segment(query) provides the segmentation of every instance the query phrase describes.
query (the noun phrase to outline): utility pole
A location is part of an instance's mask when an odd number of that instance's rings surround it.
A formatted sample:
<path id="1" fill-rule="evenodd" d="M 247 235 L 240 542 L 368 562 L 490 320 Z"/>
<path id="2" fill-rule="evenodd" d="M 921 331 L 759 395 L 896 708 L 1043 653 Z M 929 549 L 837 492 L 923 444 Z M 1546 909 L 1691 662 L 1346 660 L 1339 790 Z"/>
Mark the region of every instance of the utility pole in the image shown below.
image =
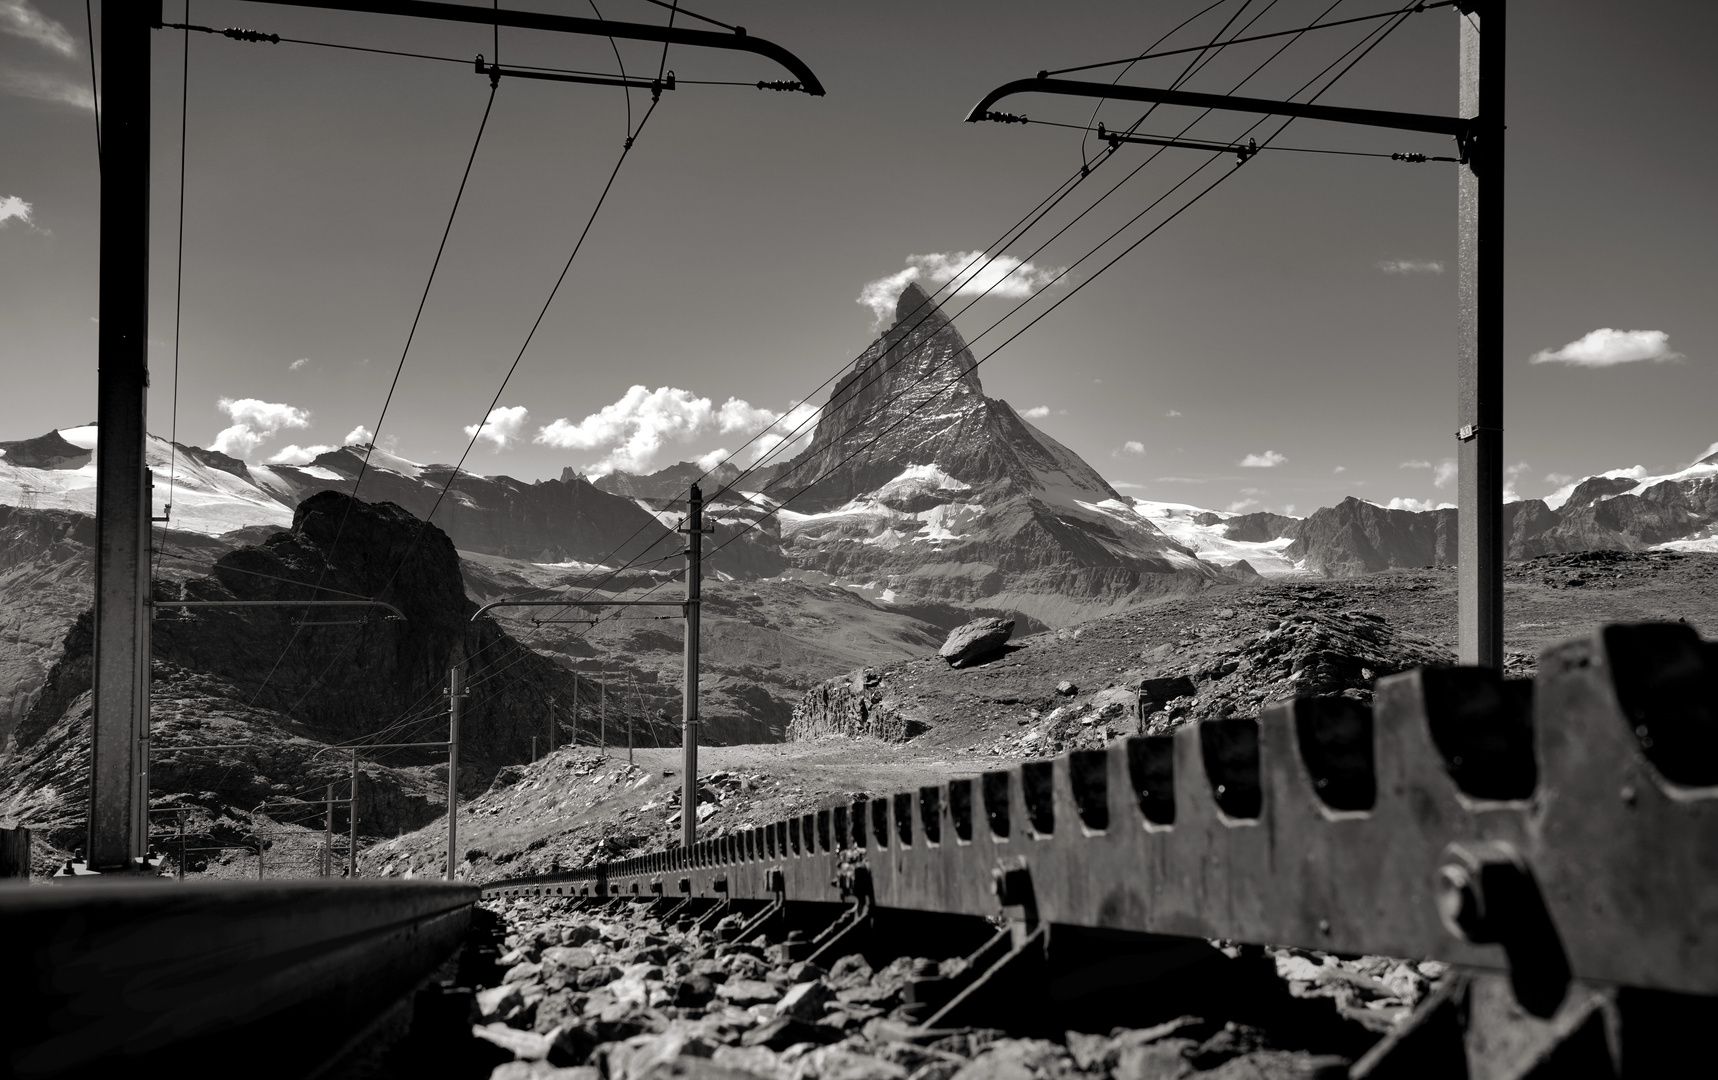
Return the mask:
<path id="1" fill-rule="evenodd" d="M 698 671 L 699 663 L 702 538 L 706 531 L 702 518 L 703 500 L 699 487 L 694 482 L 689 490 L 687 519 L 679 531 L 687 534 L 685 590 L 683 672 L 683 732 L 682 849 L 689 851 L 695 843 L 697 816 Z"/>
<path id="2" fill-rule="evenodd" d="M 575 669 L 573 673 L 573 684 L 572 717 L 570 745 L 576 750 L 578 743 L 579 709 L 579 672 Z"/>
<path id="3" fill-rule="evenodd" d="M 334 800 L 334 787 L 331 783 L 326 786 L 325 803 L 325 835 L 323 848 L 321 874 L 325 877 L 331 876 L 332 868 L 332 847 Z"/>
<path id="4" fill-rule="evenodd" d="M 999 101 L 1018 93 L 1037 93 L 1294 117 L 1451 136 L 1460 148 L 1458 189 L 1459 309 L 1457 372 L 1458 466 L 1457 622 L 1459 663 L 1501 669 L 1503 661 L 1503 336 L 1505 64 L 1506 0 L 1457 0 L 1460 43 L 1459 116 L 1449 117 L 1053 78 L 1045 74 L 1004 84 L 986 94 L 969 113 L 966 121 L 997 120 L 1016 123 L 1024 118 L 989 111 Z M 1130 136 L 1118 139 L 1209 150 L 1240 150 L 1244 148 Z M 1481 20 L 1491 42 L 1481 50 Z"/>
<path id="5" fill-rule="evenodd" d="M 1467 153 L 1469 166 L 1458 170 L 1458 289 L 1459 295 L 1457 479 L 1458 487 L 1458 664 L 1503 668 L 1503 515 L 1504 141 L 1506 0 L 1469 0 L 1459 5 L 1460 65 L 1459 116 L 1477 120 Z M 1482 49 L 1481 24 L 1489 39 Z"/>
<path id="6" fill-rule="evenodd" d="M 356 876 L 357 827 L 358 819 L 358 774 L 357 751 L 353 749 L 351 759 L 351 777 L 349 811 L 349 834 L 348 879 L 355 880 Z"/>
<path id="7" fill-rule="evenodd" d="M 463 701 L 465 697 L 463 686 L 463 663 L 455 663 L 449 670 L 449 758 L 447 799 L 448 835 L 447 861 L 444 879 L 453 881 L 456 862 L 459 744 L 459 724 Z"/>
<path id="8" fill-rule="evenodd" d="M 555 749 L 556 731 L 555 697 L 551 694 L 548 698 L 549 715 L 546 756 L 551 755 Z"/>
<path id="9" fill-rule="evenodd" d="M 95 623 L 92 666 L 91 769 L 86 867 L 104 873 L 130 871 L 143 848 L 146 825 L 140 748 L 147 735 L 149 662 L 148 541 L 150 518 L 145 450 L 146 430 L 150 156 L 150 35 L 160 4 L 103 4 L 103 58 L 100 232 L 96 486 Z"/>
<path id="10" fill-rule="evenodd" d="M 599 737 L 600 751 L 606 758 L 606 678 L 599 676 Z"/>

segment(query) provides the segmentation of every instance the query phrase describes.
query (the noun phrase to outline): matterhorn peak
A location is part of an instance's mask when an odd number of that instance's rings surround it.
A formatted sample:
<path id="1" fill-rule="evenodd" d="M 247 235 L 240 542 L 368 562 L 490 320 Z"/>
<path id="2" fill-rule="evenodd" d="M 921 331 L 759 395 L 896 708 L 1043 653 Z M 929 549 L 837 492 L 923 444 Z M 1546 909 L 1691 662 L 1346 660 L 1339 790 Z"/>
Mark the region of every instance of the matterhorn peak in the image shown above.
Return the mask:
<path id="1" fill-rule="evenodd" d="M 936 310 L 936 304 L 925 290 L 915 282 L 909 282 L 899 296 L 896 305 L 895 322 L 897 326 L 904 323 L 915 323 L 932 314 L 941 315 Z"/>

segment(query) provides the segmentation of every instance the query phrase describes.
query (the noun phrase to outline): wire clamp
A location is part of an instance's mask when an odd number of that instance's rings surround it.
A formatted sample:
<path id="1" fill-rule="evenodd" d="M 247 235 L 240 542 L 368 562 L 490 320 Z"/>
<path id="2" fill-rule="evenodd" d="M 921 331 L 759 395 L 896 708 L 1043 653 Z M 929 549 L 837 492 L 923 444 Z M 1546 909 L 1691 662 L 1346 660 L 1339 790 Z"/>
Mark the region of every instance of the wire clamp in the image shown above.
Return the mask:
<path id="1" fill-rule="evenodd" d="M 773 81 L 760 80 L 756 83 L 756 87 L 761 90 L 788 91 L 800 91 L 804 89 L 803 84 L 798 81 L 785 81 L 781 80 Z"/>
<path id="2" fill-rule="evenodd" d="M 1028 117 L 1009 113 L 989 111 L 984 114 L 983 119 L 1004 124 L 1025 124 L 1030 122 Z M 1100 130 L 1100 138 L 1103 135 Z"/>

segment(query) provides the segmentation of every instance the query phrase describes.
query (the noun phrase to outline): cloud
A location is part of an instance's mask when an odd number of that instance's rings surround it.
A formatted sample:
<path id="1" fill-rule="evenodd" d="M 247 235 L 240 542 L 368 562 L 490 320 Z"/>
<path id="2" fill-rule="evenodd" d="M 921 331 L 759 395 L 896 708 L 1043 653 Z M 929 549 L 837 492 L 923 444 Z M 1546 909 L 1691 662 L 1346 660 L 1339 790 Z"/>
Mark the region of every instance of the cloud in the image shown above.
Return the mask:
<path id="1" fill-rule="evenodd" d="M 1333 474 L 1340 474 L 1347 471 L 1347 467 L 1343 465 L 1336 465 L 1333 470 Z"/>
<path id="2" fill-rule="evenodd" d="M 1120 447 L 1111 452 L 1111 457 L 1119 457 L 1124 454 L 1136 456 L 1142 456 L 1147 452 L 1143 443 L 1137 440 L 1128 440 Z"/>
<path id="3" fill-rule="evenodd" d="M 1260 505 L 1257 499 L 1248 498 L 1241 500 L 1232 502 L 1226 507 L 1226 511 L 1232 513 L 1241 513 L 1252 507 Z"/>
<path id="4" fill-rule="evenodd" d="M 658 455 L 670 443 L 685 443 L 710 435 L 755 434 L 753 461 L 791 441 L 791 451 L 811 436 L 819 408 L 802 402 L 781 413 L 731 397 L 718 408 L 709 399 L 675 387 L 647 388 L 635 384 L 615 402 L 575 423 L 564 417 L 540 428 L 533 441 L 554 448 L 604 452 L 597 461 L 582 467 L 591 476 L 617 471 L 650 472 Z M 804 421 L 805 429 L 793 433 Z"/>
<path id="5" fill-rule="evenodd" d="M 294 371 L 301 370 L 311 362 L 307 356 L 293 361 L 289 364 L 289 370 Z"/>
<path id="6" fill-rule="evenodd" d="M 322 454 L 335 450 L 340 448 L 326 445 L 314 445 L 302 448 L 295 444 L 291 444 L 267 458 L 269 463 L 279 464 L 302 465 L 309 463 Z"/>
<path id="7" fill-rule="evenodd" d="M 899 293 L 911 282 L 937 287 L 954 281 L 954 286 L 944 297 L 985 294 L 1001 298 L 1024 299 L 1051 283 L 1066 268 L 1042 268 L 1013 256 L 1001 254 L 992 259 L 981 251 L 908 255 L 906 269 L 865 284 L 856 302 L 873 309 L 878 329 L 892 324 Z"/>
<path id="8" fill-rule="evenodd" d="M 796 402 L 771 425 L 770 429 L 759 435 L 753 444 L 752 464 L 769 454 L 779 451 L 778 460 L 786 460 L 809 443 L 820 421 L 821 407 L 805 402 Z"/>
<path id="9" fill-rule="evenodd" d="M 29 227 L 34 227 L 33 212 L 33 206 L 18 196 L 0 196 L 0 228 L 4 227 L 9 220 L 16 220 Z"/>
<path id="10" fill-rule="evenodd" d="M 1183 415 L 1179 410 L 1171 409 L 1164 414 L 1166 418 L 1178 418 Z"/>
<path id="11" fill-rule="evenodd" d="M 1384 508 L 1392 510 L 1403 510 L 1415 512 L 1425 512 L 1445 508 L 1452 508 L 1454 504 L 1446 503 L 1435 503 L 1431 500 L 1420 500 L 1409 498 L 1396 497 L 1383 504 Z"/>
<path id="12" fill-rule="evenodd" d="M 467 438 L 490 442 L 497 453 L 508 446 L 510 442 L 516 441 L 527 419 L 528 411 L 526 406 L 494 408 L 481 425 L 466 425 L 463 430 Z"/>
<path id="13" fill-rule="evenodd" d="M 1286 456 L 1273 450 L 1267 450 L 1262 453 L 1251 453 L 1245 456 L 1238 464 L 1243 467 L 1260 468 L 1271 468 L 1282 464 L 1287 460 Z"/>
<path id="14" fill-rule="evenodd" d="M 359 424 L 346 435 L 343 441 L 346 445 L 371 443 L 374 437 L 373 433 L 363 425 Z"/>
<path id="15" fill-rule="evenodd" d="M 31 99 L 70 105 L 88 112 L 94 112 L 94 96 L 86 83 L 55 74 L 8 68 L 0 68 L 0 92 Z"/>
<path id="16" fill-rule="evenodd" d="M 1515 485 L 1520 476 L 1529 471 L 1532 467 L 1525 461 L 1504 468 L 1505 482 L 1502 498 L 1506 502 L 1519 501 L 1520 497 Z"/>
<path id="17" fill-rule="evenodd" d="M 1404 275 L 1428 273 L 1436 275 L 1444 273 L 1444 264 L 1440 261 L 1400 259 L 1398 260 L 1381 260 L 1376 263 L 1377 268 L 1388 274 Z"/>
<path id="18" fill-rule="evenodd" d="M 1673 362 L 1685 359 L 1683 355 L 1670 350 L 1667 332 L 1656 330 L 1639 330 L 1621 331 L 1609 328 L 1599 328 L 1556 350 L 1541 350 L 1531 357 L 1530 364 L 1559 363 L 1582 367 L 1606 367 L 1642 361 Z"/>
<path id="19" fill-rule="evenodd" d="M 1454 459 L 1445 459 L 1435 467 L 1433 477 L 1434 487 L 1441 490 L 1445 488 L 1457 478 L 1458 468 Z"/>
<path id="20" fill-rule="evenodd" d="M 33 8 L 26 0 L 0 0 L 0 31 L 23 38 L 68 58 L 74 58 L 78 52 L 76 41 L 61 23 L 49 18 Z"/>
<path id="21" fill-rule="evenodd" d="M 1045 418 L 1050 414 L 1050 410 L 1048 406 L 1040 405 L 1023 410 L 1020 415 L 1027 419 L 1035 420 Z"/>
<path id="22" fill-rule="evenodd" d="M 1170 476 L 1156 478 L 1156 482 L 1161 483 L 1199 484 L 1207 482 L 1206 479 Z"/>
<path id="23" fill-rule="evenodd" d="M 1425 460 L 1409 460 L 1399 464 L 1398 468 L 1403 469 L 1432 469 L 1432 463 Z"/>
<path id="24" fill-rule="evenodd" d="M 1553 474 L 1546 478 L 1547 482 L 1564 481 L 1562 485 L 1543 499 L 1551 509 L 1559 509 L 1566 502 L 1581 481 L 1570 477 Z M 1622 478 L 1638 480 L 1643 479 L 1649 474 L 1645 466 L 1637 465 L 1632 467 L 1609 470 L 1594 475 L 1601 478 Z M 1714 444 L 1714 449 L 1718 449 L 1718 444 Z"/>
<path id="25" fill-rule="evenodd" d="M 259 446 L 285 428 L 303 429 L 310 426 L 310 411 L 282 403 L 271 403 L 253 398 L 235 399 L 221 398 L 216 405 L 228 414 L 233 424 L 219 432 L 210 445 L 211 449 L 239 458 L 245 458 Z"/>

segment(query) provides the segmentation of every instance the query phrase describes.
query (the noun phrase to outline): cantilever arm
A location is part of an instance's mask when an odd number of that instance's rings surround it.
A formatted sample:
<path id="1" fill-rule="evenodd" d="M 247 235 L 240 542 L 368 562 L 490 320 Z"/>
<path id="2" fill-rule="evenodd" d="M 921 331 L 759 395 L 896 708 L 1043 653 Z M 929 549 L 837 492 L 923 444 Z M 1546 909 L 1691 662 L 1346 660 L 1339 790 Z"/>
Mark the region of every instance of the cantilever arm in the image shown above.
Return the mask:
<path id="1" fill-rule="evenodd" d="M 207 601 L 185 600 L 153 600 L 152 606 L 164 608 L 227 608 L 272 607 L 300 608 L 305 607 L 380 607 L 391 613 L 390 618 L 402 621 L 406 619 L 402 611 L 387 603 L 373 600 L 354 599 L 350 600 L 223 600 Z"/>
<path id="2" fill-rule="evenodd" d="M 258 2 L 304 7 L 435 19 L 487 26 L 501 26 L 747 52 L 771 59 L 791 73 L 808 95 L 824 96 L 824 87 L 807 65 L 792 53 L 775 43 L 747 35 L 743 29 L 730 33 L 513 10 L 421 0 L 258 0 Z"/>
<path id="3" fill-rule="evenodd" d="M 482 605 L 469 620 L 474 622 L 493 608 L 502 607 L 588 607 L 643 606 L 678 607 L 684 609 L 687 604 L 697 604 L 698 600 L 662 600 L 658 601 L 642 600 L 582 600 L 560 599 L 538 600 L 511 600 L 503 599 Z"/>
<path id="4" fill-rule="evenodd" d="M 1478 124 L 1478 118 L 1464 118 L 1344 107 L 1092 82 L 1044 78 L 1034 78 L 1011 81 L 987 93 L 965 118 L 967 123 L 986 119 L 993 104 L 1015 94 L 1032 92 L 1090 98 L 1105 98 L 1274 115 L 1282 115 L 1368 126 L 1444 134 L 1465 140 Z"/>

